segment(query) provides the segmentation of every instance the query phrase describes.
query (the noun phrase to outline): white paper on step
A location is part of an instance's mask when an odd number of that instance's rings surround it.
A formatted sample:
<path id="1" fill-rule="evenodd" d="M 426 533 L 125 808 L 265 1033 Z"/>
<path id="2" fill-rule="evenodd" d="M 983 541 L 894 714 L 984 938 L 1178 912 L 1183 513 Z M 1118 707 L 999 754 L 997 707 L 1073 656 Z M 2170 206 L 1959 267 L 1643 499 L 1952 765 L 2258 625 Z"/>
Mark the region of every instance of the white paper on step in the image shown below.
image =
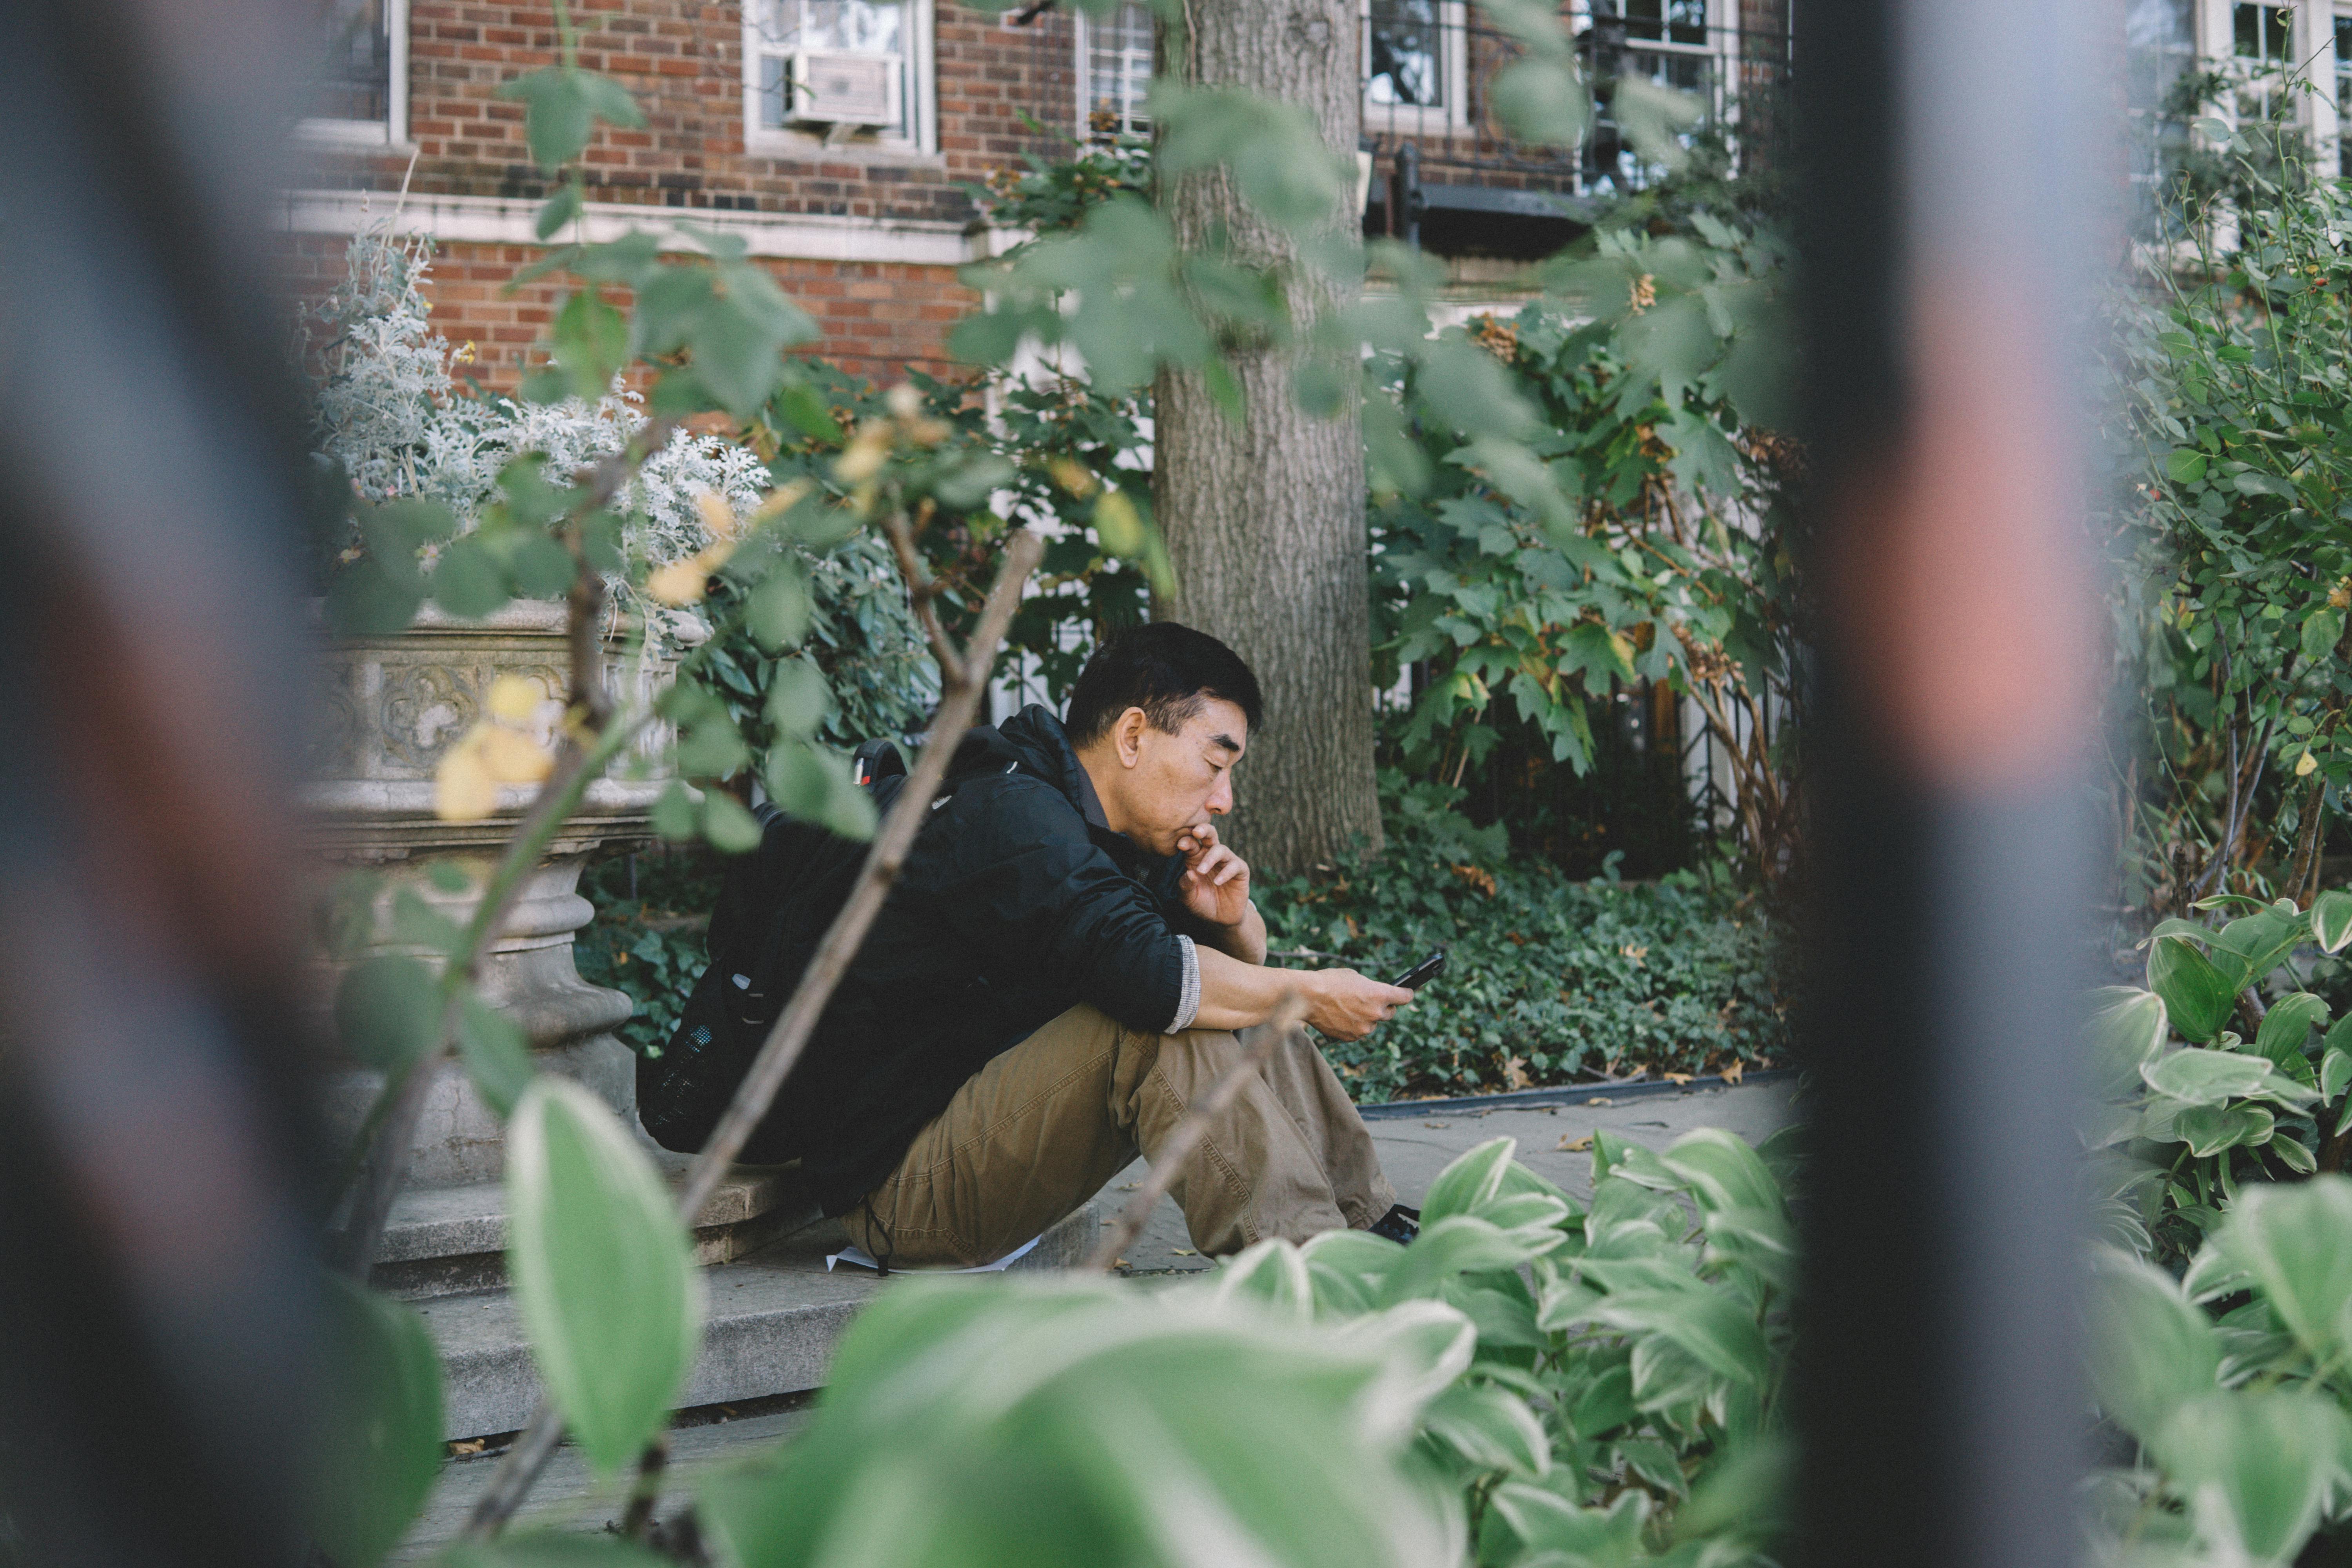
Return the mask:
<path id="1" fill-rule="evenodd" d="M 904 1269 L 894 1271 L 952 1274 L 966 1274 L 1001 1271 L 1030 1252 L 1037 1246 L 1042 1237 L 1031 1240 L 1005 1256 L 991 1263 L 972 1268 L 954 1269 Z M 835 1253 L 827 1255 L 825 1262 L 829 1273 L 842 1262 L 878 1271 L 880 1266 L 869 1254 L 853 1244 Z"/>

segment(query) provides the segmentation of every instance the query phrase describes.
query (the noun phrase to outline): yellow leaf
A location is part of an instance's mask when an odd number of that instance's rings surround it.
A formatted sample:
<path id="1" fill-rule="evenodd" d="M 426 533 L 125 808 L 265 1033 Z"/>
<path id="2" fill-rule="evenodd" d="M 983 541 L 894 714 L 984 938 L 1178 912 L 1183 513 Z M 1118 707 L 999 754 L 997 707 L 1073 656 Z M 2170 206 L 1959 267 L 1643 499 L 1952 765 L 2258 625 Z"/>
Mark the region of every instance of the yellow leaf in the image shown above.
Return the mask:
<path id="1" fill-rule="evenodd" d="M 706 592 L 709 574 L 701 566 L 698 558 L 689 558 L 657 568 L 647 577 L 646 593 L 666 606 L 679 607 L 698 602 Z"/>
<path id="2" fill-rule="evenodd" d="M 2302 755 L 2295 767 L 2294 772 L 2297 777 L 2306 776 L 2317 769 L 2318 763 L 2314 753 L 2307 749 Z"/>
<path id="3" fill-rule="evenodd" d="M 552 771 L 553 760 L 550 754 L 520 731 L 495 727 L 483 733 L 478 743 L 482 765 L 492 778 L 501 783 L 524 784 L 541 782 Z"/>
<path id="4" fill-rule="evenodd" d="M 1066 457 L 1053 458 L 1047 465 L 1048 470 L 1055 483 L 1067 493 L 1077 499 L 1084 499 L 1094 491 L 1097 482 L 1093 473 L 1076 461 Z"/>
<path id="5" fill-rule="evenodd" d="M 489 711 L 495 718 L 511 723 L 525 723 L 533 717 L 546 695 L 541 684 L 526 678 L 509 674 L 500 676 L 491 684 L 487 700 Z"/>
<path id="6" fill-rule="evenodd" d="M 814 488 L 805 478 L 794 479 L 772 490 L 761 501 L 751 515 L 751 521 L 762 522 L 790 510 Z"/>
<path id="7" fill-rule="evenodd" d="M 1571 1139 L 1563 1133 L 1556 1147 L 1556 1152 L 1589 1152 L 1592 1149 L 1594 1141 L 1591 1133 Z M 1603 1100 L 1595 1103 L 1607 1103 Z"/>
<path id="8" fill-rule="evenodd" d="M 487 727 L 478 727 L 459 741 L 444 755 L 436 771 L 435 810 L 442 821 L 459 822 L 481 820 L 497 809 L 498 782 L 488 766 L 478 740 Z"/>
<path id="9" fill-rule="evenodd" d="M 835 474 L 845 483 L 857 485 L 877 474 L 887 458 L 888 437 L 886 427 L 871 423 L 861 429 L 835 464 Z"/>
<path id="10" fill-rule="evenodd" d="M 1134 556 L 1143 550 L 1147 538 L 1140 517 L 1132 500 L 1121 490 L 1106 489 L 1097 501 L 1093 513 L 1093 522 L 1101 545 L 1113 554 L 1124 558 Z"/>
<path id="11" fill-rule="evenodd" d="M 736 538 L 740 525 L 731 506 L 724 497 L 713 490 L 705 489 L 696 494 L 695 500 L 705 527 L 714 539 L 727 541 Z"/>
<path id="12" fill-rule="evenodd" d="M 922 405 L 920 395 L 909 383 L 900 383 L 888 389 L 885 395 L 885 402 L 892 416 L 902 420 L 912 420 L 921 412 Z"/>

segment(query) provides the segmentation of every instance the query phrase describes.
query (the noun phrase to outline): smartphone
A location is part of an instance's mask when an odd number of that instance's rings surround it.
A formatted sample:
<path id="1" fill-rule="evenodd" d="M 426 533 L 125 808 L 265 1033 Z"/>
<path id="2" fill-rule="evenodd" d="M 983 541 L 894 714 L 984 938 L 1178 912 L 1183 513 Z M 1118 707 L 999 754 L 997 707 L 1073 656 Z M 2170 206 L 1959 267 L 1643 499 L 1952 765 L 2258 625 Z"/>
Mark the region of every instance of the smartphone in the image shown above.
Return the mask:
<path id="1" fill-rule="evenodd" d="M 1446 963 L 1446 952 L 1439 949 L 1392 983 L 1397 987 L 1412 990 L 1418 988 L 1442 973 Z"/>

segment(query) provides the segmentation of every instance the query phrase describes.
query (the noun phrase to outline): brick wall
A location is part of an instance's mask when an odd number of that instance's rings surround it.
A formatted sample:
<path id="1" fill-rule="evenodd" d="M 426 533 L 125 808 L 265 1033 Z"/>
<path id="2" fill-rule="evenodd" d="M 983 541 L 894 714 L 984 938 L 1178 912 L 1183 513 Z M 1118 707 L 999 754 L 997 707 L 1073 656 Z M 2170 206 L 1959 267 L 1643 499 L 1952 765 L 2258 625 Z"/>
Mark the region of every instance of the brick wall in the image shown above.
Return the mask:
<path id="1" fill-rule="evenodd" d="M 583 29 L 581 64 L 615 77 L 635 94 L 649 122 L 639 132 L 600 126 L 583 162 L 590 200 L 780 213 L 964 221 L 975 215 L 959 184 L 977 181 L 1030 151 L 1053 156 L 1064 144 L 1023 126 L 1021 110 L 1060 131 L 1073 126 L 1076 93 L 1073 22 L 1055 10 L 1022 27 L 939 0 L 934 34 L 939 131 L 937 153 L 811 150 L 788 156 L 746 151 L 740 4 L 698 0 L 584 0 L 572 8 Z M 558 41 L 551 9 L 531 5 L 410 0 L 409 116 L 416 160 L 411 185 L 418 193 L 535 198 L 548 188 L 525 146 L 522 106 L 495 97 L 500 82 L 554 61 Z M 406 154 L 321 155 L 315 183 L 331 186 L 396 189 L 408 164 Z"/>
<path id="2" fill-rule="evenodd" d="M 957 281 L 952 268 L 772 258 L 764 263 L 786 292 L 815 319 L 823 336 L 807 349 L 880 384 L 901 379 L 909 366 L 938 376 L 958 374 L 960 367 L 946 358 L 943 340 L 953 323 L 976 305 L 978 297 Z M 438 245 L 427 289 L 435 329 L 454 345 L 474 344 L 473 374 L 487 387 L 511 392 L 528 363 L 536 363 L 564 286 L 553 279 L 538 279 L 509 293 L 507 282 L 537 254 L 535 247 L 445 243 Z M 335 236 L 289 235 L 281 238 L 280 267 L 289 292 L 305 300 L 321 297 L 342 275 L 342 239 Z M 625 305 L 625 294 L 607 294 Z"/>

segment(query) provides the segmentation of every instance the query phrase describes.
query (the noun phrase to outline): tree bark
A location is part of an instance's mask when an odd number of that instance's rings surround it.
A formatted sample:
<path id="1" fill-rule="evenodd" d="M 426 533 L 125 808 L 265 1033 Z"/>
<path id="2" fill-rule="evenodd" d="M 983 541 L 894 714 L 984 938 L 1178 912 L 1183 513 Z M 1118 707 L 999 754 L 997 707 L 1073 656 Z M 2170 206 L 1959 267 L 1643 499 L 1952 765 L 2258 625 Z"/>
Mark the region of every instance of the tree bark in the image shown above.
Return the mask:
<path id="1" fill-rule="evenodd" d="M 1295 353 L 1263 343 L 1241 343 L 1226 350 L 1244 397 L 1241 421 L 1218 409 L 1197 374 L 1163 371 L 1154 385 L 1154 507 L 1176 572 L 1176 591 L 1153 602 L 1154 618 L 1178 620 L 1224 640 L 1252 666 L 1265 695 L 1265 720 L 1235 778 L 1236 809 L 1224 836 L 1255 868 L 1295 875 L 1331 862 L 1360 833 L 1378 849 L 1381 835 L 1374 784 L 1364 466 L 1360 409 L 1351 399 L 1335 418 L 1307 414 L 1294 399 Z M 1185 6 L 1187 26 L 1161 26 L 1159 70 L 1185 83 L 1235 87 L 1311 109 L 1335 153 L 1351 158 L 1362 119 L 1356 0 L 1195 0 Z M 1203 248 L 1222 236 L 1235 261 L 1279 268 L 1286 282 L 1292 316 L 1301 328 L 1344 302 L 1337 287 L 1298 265 L 1297 244 L 1254 216 L 1222 169 L 1171 182 L 1160 199 L 1182 245 Z M 1331 216 L 1335 233 L 1358 221 L 1346 204 Z"/>

